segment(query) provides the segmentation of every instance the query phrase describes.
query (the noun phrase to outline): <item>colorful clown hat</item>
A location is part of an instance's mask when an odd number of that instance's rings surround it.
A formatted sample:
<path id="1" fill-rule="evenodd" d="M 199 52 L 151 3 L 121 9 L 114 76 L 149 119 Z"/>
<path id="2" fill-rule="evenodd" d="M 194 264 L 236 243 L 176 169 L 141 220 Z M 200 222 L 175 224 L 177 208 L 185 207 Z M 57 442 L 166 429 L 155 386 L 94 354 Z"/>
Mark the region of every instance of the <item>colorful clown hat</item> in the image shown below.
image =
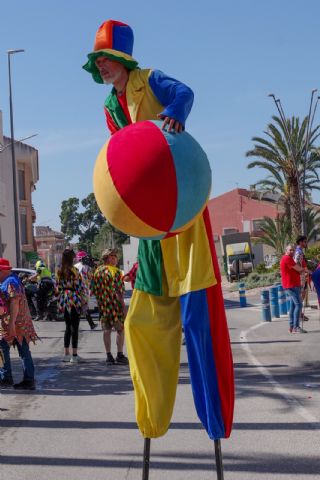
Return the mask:
<path id="1" fill-rule="evenodd" d="M 82 67 L 87 71 L 92 74 L 93 79 L 98 83 L 103 83 L 103 80 L 95 64 L 96 59 L 100 56 L 105 56 L 112 60 L 117 61 L 124 65 L 127 69 L 132 70 L 137 67 L 138 63 L 132 56 L 134 39 L 133 32 L 129 25 L 115 20 L 106 20 L 99 28 L 96 34 L 94 47 L 94 51 L 88 54 L 88 62 Z"/>

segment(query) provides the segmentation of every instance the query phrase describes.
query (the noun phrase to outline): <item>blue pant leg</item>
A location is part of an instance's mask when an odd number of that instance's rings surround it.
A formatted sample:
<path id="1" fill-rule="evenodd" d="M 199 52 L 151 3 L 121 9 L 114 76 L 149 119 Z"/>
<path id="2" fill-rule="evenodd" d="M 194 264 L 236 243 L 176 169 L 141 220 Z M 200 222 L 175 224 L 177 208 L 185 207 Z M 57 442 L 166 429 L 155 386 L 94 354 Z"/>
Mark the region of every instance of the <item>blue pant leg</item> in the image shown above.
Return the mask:
<path id="1" fill-rule="evenodd" d="M 191 382 L 195 406 L 199 417 L 210 438 L 213 439 L 224 438 L 225 434 L 224 424 L 222 415 L 215 361 L 213 353 L 212 342 L 210 328 L 209 314 L 205 290 L 201 290 L 183 295 L 180 298 L 182 320 L 185 336 Z"/>
<path id="2" fill-rule="evenodd" d="M 301 295 L 301 289 L 300 287 L 296 287 L 292 290 L 294 290 L 294 301 L 295 305 L 294 314 L 294 328 L 298 328 L 299 327 L 302 310 L 303 307 Z"/>
<path id="3" fill-rule="evenodd" d="M 22 362 L 23 370 L 24 377 L 22 378 L 25 380 L 34 380 L 34 366 L 33 361 L 29 347 L 29 346 L 25 338 L 23 338 L 22 344 L 17 343 L 18 352 Z"/>
<path id="4" fill-rule="evenodd" d="M 291 293 L 287 290 L 289 297 L 290 306 L 289 307 L 289 325 L 292 329 L 294 325 L 294 302 L 293 302 Z"/>
<path id="5" fill-rule="evenodd" d="M 302 309 L 301 288 L 299 287 L 292 287 L 294 288 L 286 289 L 286 291 L 290 299 L 289 320 L 290 318 L 290 327 L 297 328 L 299 327 L 300 320 Z"/>
<path id="6" fill-rule="evenodd" d="M 4 364 L 3 368 L 0 368 L 0 378 L 1 380 L 6 379 L 12 379 L 12 372 L 10 354 L 10 347 L 8 343 L 4 340 L 2 340 L 4 339 L 0 340 L 0 347 L 3 353 L 4 359 Z"/>

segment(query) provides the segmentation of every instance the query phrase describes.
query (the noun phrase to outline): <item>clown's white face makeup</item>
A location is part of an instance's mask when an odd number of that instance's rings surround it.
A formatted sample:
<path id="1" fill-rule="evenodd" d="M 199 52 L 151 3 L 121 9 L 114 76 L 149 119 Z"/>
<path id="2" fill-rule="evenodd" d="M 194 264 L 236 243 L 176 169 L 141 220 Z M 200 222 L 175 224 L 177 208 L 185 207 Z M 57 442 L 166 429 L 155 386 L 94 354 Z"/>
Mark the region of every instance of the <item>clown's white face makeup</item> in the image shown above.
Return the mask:
<path id="1" fill-rule="evenodd" d="M 105 56 L 101 56 L 96 59 L 95 63 L 105 84 L 109 85 L 111 84 L 115 85 L 120 81 L 123 76 L 124 72 L 126 73 L 125 67 L 120 63 L 116 61 L 111 60 Z"/>

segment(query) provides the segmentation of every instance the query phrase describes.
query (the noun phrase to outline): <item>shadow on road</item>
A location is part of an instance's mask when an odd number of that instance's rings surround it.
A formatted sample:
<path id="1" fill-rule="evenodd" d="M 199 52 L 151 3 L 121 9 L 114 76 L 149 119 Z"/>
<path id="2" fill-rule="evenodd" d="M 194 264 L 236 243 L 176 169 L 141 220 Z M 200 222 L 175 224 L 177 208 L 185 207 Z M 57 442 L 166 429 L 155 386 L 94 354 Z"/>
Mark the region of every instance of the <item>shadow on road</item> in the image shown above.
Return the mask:
<path id="1" fill-rule="evenodd" d="M 316 474 L 320 473 L 319 456 L 308 456 L 310 455 L 296 457 L 278 454 L 267 454 L 263 452 L 259 453 L 255 452 L 254 455 L 224 454 L 224 468 L 225 472 L 245 472 L 283 474 L 291 473 L 296 476 L 299 474 Z M 142 455 L 137 452 L 133 452 L 123 453 L 122 451 L 113 453 L 112 458 L 101 459 L 57 457 L 25 456 L 15 456 L 5 455 L 1 456 L 1 461 L 3 465 L 21 465 L 50 466 L 54 467 L 59 466 L 71 467 L 135 469 L 141 469 L 142 459 Z M 180 451 L 160 452 L 156 452 L 151 455 L 151 459 L 150 468 L 155 470 L 182 471 L 189 471 L 192 464 L 192 471 L 203 471 L 214 470 L 214 456 L 213 451 L 202 454 L 191 454 Z"/>
<path id="2" fill-rule="evenodd" d="M 226 310 L 230 309 L 241 308 L 240 305 L 239 301 L 237 300 L 224 299 L 224 303 L 225 307 Z M 254 307 L 257 306 L 249 303 L 248 303 L 247 304 L 246 308 L 250 307 Z"/>
<path id="3" fill-rule="evenodd" d="M 134 422 L 106 421 L 58 420 L 36 420 L 14 419 L 2 419 L 1 424 L 3 428 L 19 428 L 70 429 L 101 429 L 136 430 L 138 425 Z M 233 424 L 233 430 L 246 431 L 273 431 L 278 430 L 299 431 L 320 430 L 320 425 L 316 425 L 308 422 L 294 423 L 272 423 L 250 422 L 245 423 L 237 422 Z M 170 425 L 170 430 L 203 430 L 201 423 L 190 422 L 172 422 Z"/>

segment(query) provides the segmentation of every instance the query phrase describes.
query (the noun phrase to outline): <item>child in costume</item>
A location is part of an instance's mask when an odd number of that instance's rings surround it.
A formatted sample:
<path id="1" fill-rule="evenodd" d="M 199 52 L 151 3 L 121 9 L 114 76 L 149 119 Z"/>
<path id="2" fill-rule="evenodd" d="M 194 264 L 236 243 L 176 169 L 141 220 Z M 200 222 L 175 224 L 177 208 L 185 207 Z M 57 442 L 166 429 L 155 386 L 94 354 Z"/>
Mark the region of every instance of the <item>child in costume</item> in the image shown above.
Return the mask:
<path id="1" fill-rule="evenodd" d="M 203 213 L 189 229 L 182 233 L 163 240 L 140 240 L 138 255 L 139 266 L 134 291 L 125 323 L 126 338 L 131 374 L 135 390 L 137 424 L 145 438 L 154 438 L 165 434 L 169 425 L 174 404 L 179 370 L 181 334 L 181 319 L 184 327 L 193 394 L 197 413 L 210 438 L 218 439 L 230 436 L 233 416 L 234 390 L 232 357 L 221 289 L 221 281 L 208 211 L 206 208 Z M 132 123 L 145 120 L 163 119 L 163 127 L 178 133 L 182 131 L 193 103 L 193 92 L 189 87 L 158 70 L 140 69 L 136 60 L 132 57 L 133 45 L 133 32 L 129 26 L 121 22 L 109 20 L 102 24 L 97 33 L 93 52 L 89 53 L 85 68 L 97 83 L 113 84 L 113 88 L 105 103 L 106 121 L 111 134 Z"/>

